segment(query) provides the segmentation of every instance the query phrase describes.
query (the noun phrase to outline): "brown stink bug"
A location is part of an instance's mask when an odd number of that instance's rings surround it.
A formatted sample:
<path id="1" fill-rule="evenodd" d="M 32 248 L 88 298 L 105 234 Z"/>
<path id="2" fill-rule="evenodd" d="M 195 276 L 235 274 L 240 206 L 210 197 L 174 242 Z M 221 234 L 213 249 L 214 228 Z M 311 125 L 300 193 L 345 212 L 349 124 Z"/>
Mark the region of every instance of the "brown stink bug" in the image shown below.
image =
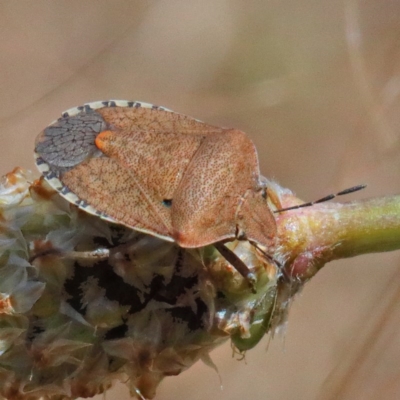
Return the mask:
<path id="1" fill-rule="evenodd" d="M 42 132 L 36 140 L 36 164 L 48 182 L 64 197 L 86 211 L 111 221 L 176 243 L 183 248 L 195 248 L 214 244 L 224 257 L 235 266 L 242 275 L 249 277 L 249 270 L 221 243 L 237 239 L 245 239 L 267 250 L 273 246 L 277 228 L 273 214 L 267 203 L 266 187 L 261 180 L 256 149 L 251 140 L 242 131 L 213 126 L 167 109 L 140 102 L 114 101 L 105 101 L 88 104 L 69 110 Z"/>

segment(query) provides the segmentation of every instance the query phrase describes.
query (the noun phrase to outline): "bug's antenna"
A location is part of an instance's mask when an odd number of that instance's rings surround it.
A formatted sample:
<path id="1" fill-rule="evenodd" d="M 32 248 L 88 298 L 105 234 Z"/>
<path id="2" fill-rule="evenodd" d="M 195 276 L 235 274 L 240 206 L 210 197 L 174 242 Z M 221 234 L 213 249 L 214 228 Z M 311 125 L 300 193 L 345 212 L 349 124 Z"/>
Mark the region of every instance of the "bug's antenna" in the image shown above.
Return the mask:
<path id="1" fill-rule="evenodd" d="M 274 213 L 279 213 L 291 210 L 307 207 L 311 206 L 315 204 L 325 202 L 330 200 L 338 196 L 340 196 L 355 192 L 363 189 L 367 186 L 362 184 L 362 185 L 353 186 L 353 187 L 343 190 L 335 194 L 331 194 L 317 200 L 293 206 L 281 209 L 275 210 Z"/>

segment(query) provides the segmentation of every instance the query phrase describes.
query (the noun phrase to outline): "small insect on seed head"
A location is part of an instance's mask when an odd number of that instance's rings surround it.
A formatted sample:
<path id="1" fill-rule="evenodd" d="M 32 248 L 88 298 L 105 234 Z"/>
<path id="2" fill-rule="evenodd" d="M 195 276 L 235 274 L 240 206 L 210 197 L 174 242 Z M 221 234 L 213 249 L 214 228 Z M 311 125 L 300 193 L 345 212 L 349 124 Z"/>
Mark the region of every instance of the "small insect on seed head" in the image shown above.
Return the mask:
<path id="1" fill-rule="evenodd" d="M 109 220 L 176 243 L 182 247 L 195 248 L 237 239 L 237 233 L 251 242 L 268 249 L 273 246 L 276 233 L 275 218 L 267 203 L 266 189 L 262 187 L 256 150 L 251 140 L 241 131 L 213 126 L 184 115 L 163 108 L 140 102 L 113 101 L 92 103 L 64 112 L 61 118 L 45 129 L 38 137 L 35 150 L 37 166 L 51 185 L 67 199 L 90 213 L 103 216 Z M 241 266 L 237 269 L 244 275 L 248 274 Z"/>

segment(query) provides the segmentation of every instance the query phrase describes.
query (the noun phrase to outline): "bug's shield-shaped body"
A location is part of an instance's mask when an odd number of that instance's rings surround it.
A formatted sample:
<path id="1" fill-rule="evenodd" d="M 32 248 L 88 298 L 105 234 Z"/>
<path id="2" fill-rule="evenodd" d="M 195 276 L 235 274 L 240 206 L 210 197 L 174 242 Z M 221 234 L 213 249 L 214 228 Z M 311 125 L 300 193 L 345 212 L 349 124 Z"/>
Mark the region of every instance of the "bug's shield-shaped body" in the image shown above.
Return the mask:
<path id="1" fill-rule="evenodd" d="M 276 233 L 275 220 L 265 198 L 265 192 L 260 186 L 258 161 L 255 147 L 249 138 L 241 131 L 216 127 L 165 109 L 141 103 L 127 102 L 106 102 L 89 104 L 66 113 L 39 135 L 36 142 L 37 164 L 49 182 L 65 197 L 87 211 L 144 232 L 175 241 L 182 247 L 193 248 L 236 238 L 239 234 L 249 240 L 268 247 L 272 244 Z"/>

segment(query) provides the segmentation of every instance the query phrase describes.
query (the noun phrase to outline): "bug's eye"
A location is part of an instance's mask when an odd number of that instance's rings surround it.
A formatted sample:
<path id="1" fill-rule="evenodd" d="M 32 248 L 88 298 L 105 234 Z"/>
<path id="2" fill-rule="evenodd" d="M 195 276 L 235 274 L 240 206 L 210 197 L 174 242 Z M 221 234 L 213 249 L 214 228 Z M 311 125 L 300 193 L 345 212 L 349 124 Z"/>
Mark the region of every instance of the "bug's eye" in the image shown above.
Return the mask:
<path id="1" fill-rule="evenodd" d="M 170 208 L 172 205 L 172 199 L 163 199 L 162 203 L 166 208 Z"/>

